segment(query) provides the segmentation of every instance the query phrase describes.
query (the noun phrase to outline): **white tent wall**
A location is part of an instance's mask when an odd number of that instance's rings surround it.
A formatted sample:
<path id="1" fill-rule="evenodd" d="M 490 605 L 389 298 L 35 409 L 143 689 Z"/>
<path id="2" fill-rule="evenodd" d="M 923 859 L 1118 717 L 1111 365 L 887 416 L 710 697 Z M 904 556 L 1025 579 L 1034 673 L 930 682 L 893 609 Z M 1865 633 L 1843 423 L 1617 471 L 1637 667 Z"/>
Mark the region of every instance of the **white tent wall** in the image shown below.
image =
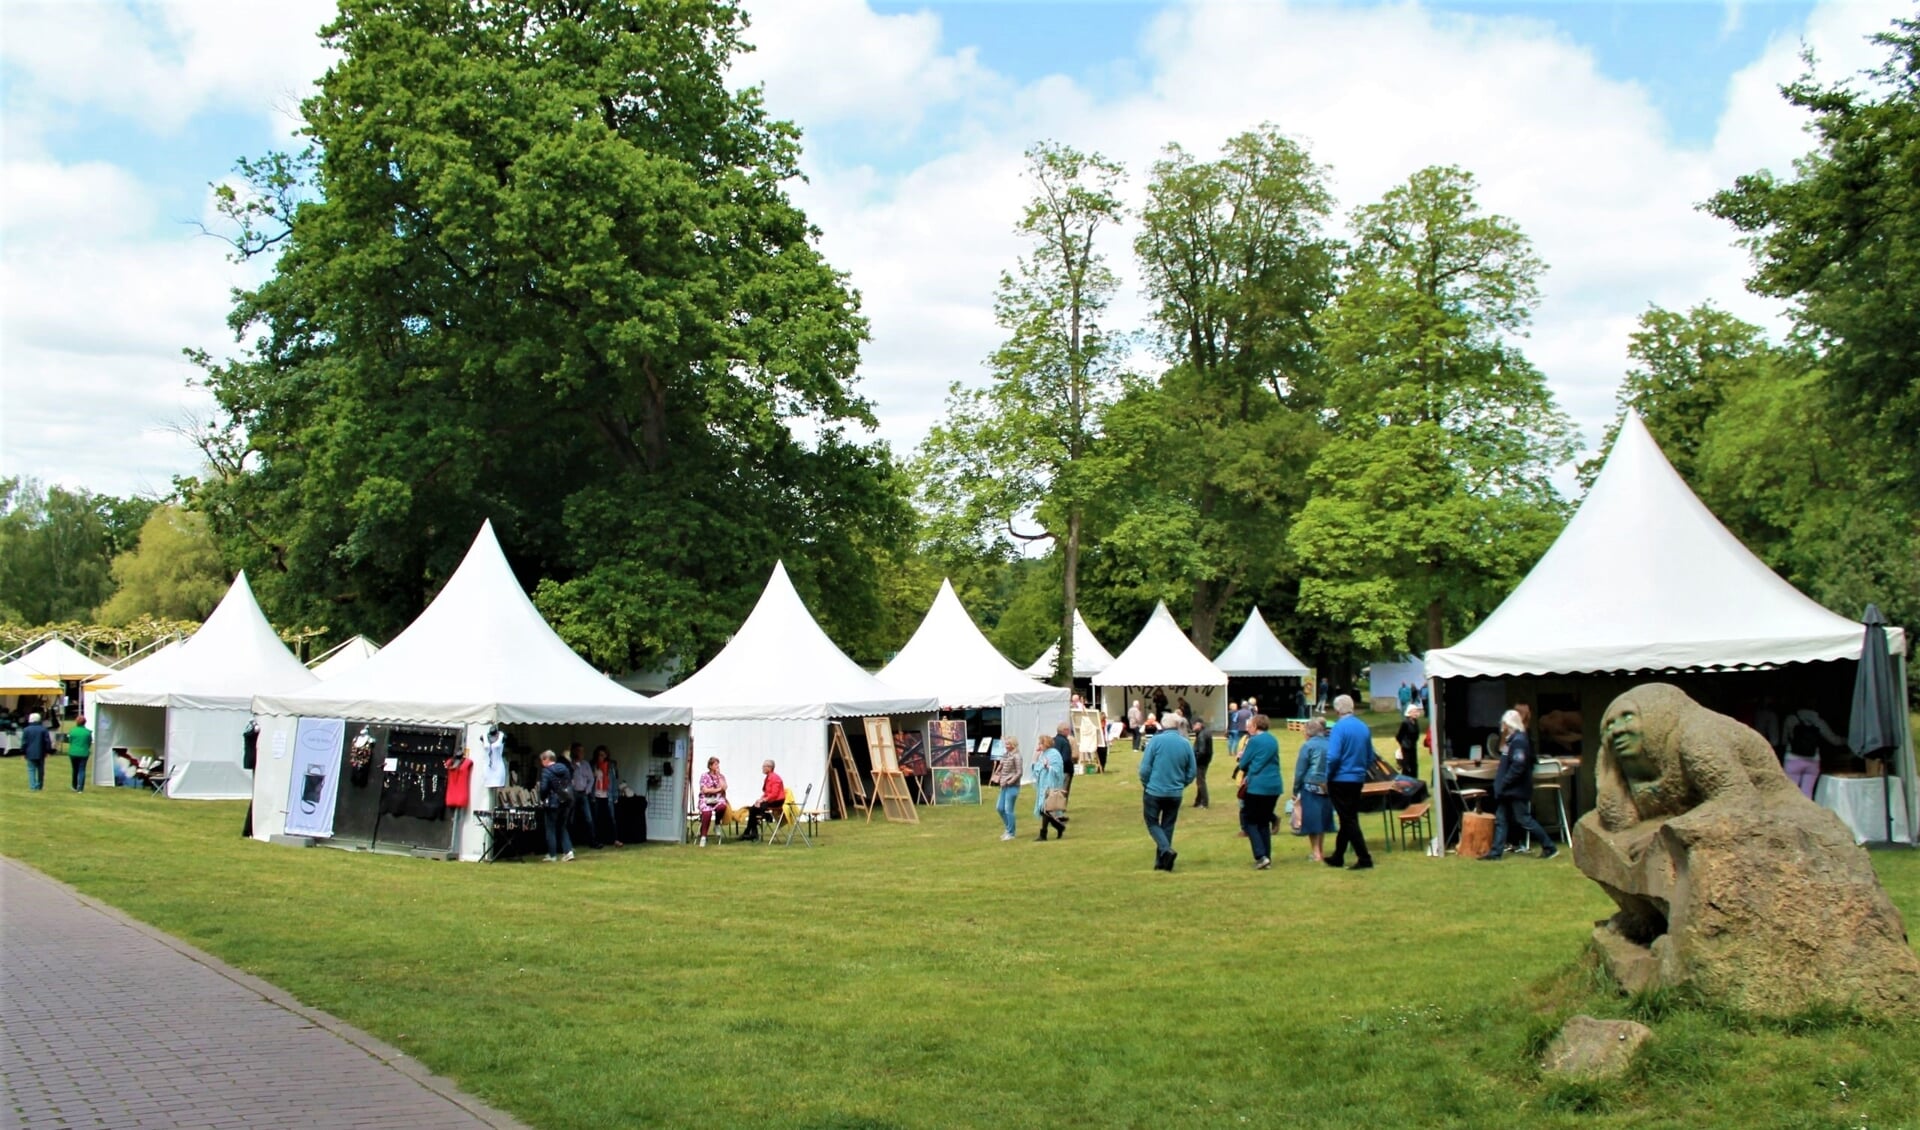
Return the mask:
<path id="1" fill-rule="evenodd" d="M 246 708 L 170 707 L 166 711 L 165 761 L 171 774 L 167 790 L 169 797 L 188 799 L 247 799 L 254 790 L 249 775 L 242 767 L 244 751 L 242 734 L 253 715 Z"/>
<path id="2" fill-rule="evenodd" d="M 727 782 L 729 805 L 743 808 L 761 796 L 762 762 L 772 759 L 781 778 L 796 800 L 812 785 L 811 806 L 819 807 L 831 788 L 828 779 L 828 727 L 826 719 L 695 719 L 692 728 L 692 756 L 695 781 L 705 771 L 708 758 L 719 757 L 720 770 Z M 841 719 L 846 726 L 858 728 L 859 719 Z"/>
<path id="3" fill-rule="evenodd" d="M 113 765 L 118 759 L 113 752 L 117 747 L 132 750 L 150 750 L 155 756 L 163 756 L 167 742 L 167 710 L 163 707 L 124 705 L 100 705 L 92 719 L 95 732 L 95 783 L 111 785 Z"/>
<path id="4" fill-rule="evenodd" d="M 1002 738 L 1009 736 L 1018 738 L 1021 746 L 1023 769 L 1030 767 L 1036 738 L 1043 734 L 1050 736 L 1056 732 L 1059 725 L 1069 720 L 1069 703 L 1064 693 L 1057 701 L 1010 703 L 1002 707 L 1001 728 Z"/>
<path id="5" fill-rule="evenodd" d="M 259 715 L 257 719 L 260 727 L 254 776 L 253 823 L 254 838 L 263 841 L 285 832 L 288 795 L 293 762 L 294 734 L 298 719 L 288 715 Z"/>

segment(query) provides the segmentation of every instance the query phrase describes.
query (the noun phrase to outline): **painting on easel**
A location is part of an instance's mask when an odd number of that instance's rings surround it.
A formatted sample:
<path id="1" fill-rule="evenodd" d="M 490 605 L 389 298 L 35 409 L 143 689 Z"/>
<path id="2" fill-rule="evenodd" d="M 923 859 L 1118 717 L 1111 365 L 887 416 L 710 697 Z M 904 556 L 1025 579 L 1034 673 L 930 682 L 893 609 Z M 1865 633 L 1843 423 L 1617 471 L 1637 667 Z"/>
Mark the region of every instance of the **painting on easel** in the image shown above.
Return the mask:
<path id="1" fill-rule="evenodd" d="M 928 723 L 928 741 L 931 765 L 935 768 L 963 768 L 969 766 L 969 752 L 967 744 L 967 726 L 964 720 L 933 720 Z"/>
<path id="2" fill-rule="evenodd" d="M 963 768 L 937 767 L 932 768 L 933 800 L 936 805 L 981 804 L 981 794 L 979 772 L 973 766 Z"/>
<path id="3" fill-rule="evenodd" d="M 909 777 L 927 777 L 930 769 L 924 746 L 924 736 L 921 731 L 907 730 L 894 732 L 894 746 L 899 771 Z"/>

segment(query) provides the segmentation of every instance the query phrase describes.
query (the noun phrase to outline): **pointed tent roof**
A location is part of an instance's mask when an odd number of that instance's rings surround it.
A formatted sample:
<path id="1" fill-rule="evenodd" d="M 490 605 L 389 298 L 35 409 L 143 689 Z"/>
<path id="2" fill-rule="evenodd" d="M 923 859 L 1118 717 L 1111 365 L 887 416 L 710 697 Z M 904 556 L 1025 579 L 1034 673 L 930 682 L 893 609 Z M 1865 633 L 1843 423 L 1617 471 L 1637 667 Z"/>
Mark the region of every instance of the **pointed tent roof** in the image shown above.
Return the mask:
<path id="1" fill-rule="evenodd" d="M 1073 678 L 1091 678 L 1113 662 L 1115 656 L 1093 635 L 1076 607 L 1073 620 L 1074 660 Z M 1024 670 L 1027 675 L 1041 679 L 1053 677 L 1058 659 L 1058 639 L 1035 661 Z"/>
<path id="2" fill-rule="evenodd" d="M 355 635 L 309 664 L 309 669 L 322 681 L 336 677 L 356 667 L 379 652 L 380 648 L 362 635 Z"/>
<path id="3" fill-rule="evenodd" d="M 299 692 L 259 695 L 254 707 L 263 713 L 345 717 L 356 720 L 455 723 L 597 723 L 670 724 L 686 722 L 688 713 L 659 705 L 620 686 L 579 657 L 554 633 L 519 586 L 488 520 L 482 526 L 465 558 L 432 602 L 407 629 L 359 666 Z"/>
<path id="4" fill-rule="evenodd" d="M 1310 671 L 1277 638 L 1256 606 L 1235 638 L 1215 659 L 1215 665 L 1231 677 L 1280 676 L 1305 677 Z"/>
<path id="5" fill-rule="evenodd" d="M 1003 656 L 981 632 L 960 601 L 949 580 L 944 582 L 914 635 L 890 663 L 877 674 L 881 680 L 904 690 L 936 695 L 942 708 L 997 707 L 1020 703 L 1056 702 L 1064 706 L 1070 694 L 1066 688 L 1050 686 L 1028 677 Z"/>
<path id="6" fill-rule="evenodd" d="M 60 692 L 62 685 L 17 661 L 0 663 L 0 694 L 25 695 L 54 695 Z"/>
<path id="7" fill-rule="evenodd" d="M 883 681 L 858 666 L 834 644 L 809 613 L 781 563 L 777 563 L 759 601 L 729 643 L 708 664 L 654 699 L 658 703 L 691 708 L 697 719 L 803 719 L 902 713 L 931 713 L 939 704 L 931 693 L 906 691 Z"/>
<path id="8" fill-rule="evenodd" d="M 99 692 L 117 687 L 130 680 L 143 680 L 150 679 L 172 661 L 172 657 L 184 643 L 185 639 L 175 638 L 131 663 L 89 684 L 88 693 L 97 698 Z"/>
<path id="9" fill-rule="evenodd" d="M 1859 624 L 1824 608 L 1771 571 L 1715 518 L 1673 469 L 1637 414 L 1630 411 L 1593 487 L 1564 531 L 1516 589 L 1476 630 L 1453 647 L 1431 650 L 1424 659 L 1430 678 L 1760 666 L 1858 657 L 1864 634 Z M 1890 645 L 1903 650 L 1905 634 L 1890 633 Z"/>
<path id="10" fill-rule="evenodd" d="M 64 680 L 90 680 L 111 673 L 111 668 L 93 659 L 56 636 L 46 640 L 13 661 L 21 671 L 38 673 L 56 694 L 60 689 L 56 684 Z"/>
<path id="11" fill-rule="evenodd" d="M 314 677 L 283 643 L 258 606 L 245 575 L 241 571 L 219 605 L 196 632 L 184 642 L 114 676 L 117 685 L 94 694 L 94 701 L 105 704 L 224 709 L 247 709 L 255 693 L 286 692 L 312 684 Z"/>
<path id="12" fill-rule="evenodd" d="M 1095 686 L 1224 686 L 1228 680 L 1227 675 L 1195 647 L 1174 619 L 1164 602 L 1160 602 L 1141 631 L 1122 653 L 1092 680 Z"/>

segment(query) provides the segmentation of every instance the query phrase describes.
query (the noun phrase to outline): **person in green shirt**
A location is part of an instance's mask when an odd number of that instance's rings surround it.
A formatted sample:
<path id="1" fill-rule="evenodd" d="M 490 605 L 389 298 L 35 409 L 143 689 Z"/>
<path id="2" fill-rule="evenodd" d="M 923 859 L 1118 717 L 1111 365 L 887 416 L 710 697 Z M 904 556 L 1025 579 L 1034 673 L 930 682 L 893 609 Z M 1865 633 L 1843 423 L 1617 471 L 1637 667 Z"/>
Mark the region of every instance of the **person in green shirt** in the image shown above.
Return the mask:
<path id="1" fill-rule="evenodd" d="M 67 750 L 72 770 L 72 787 L 75 792 L 85 791 L 86 772 L 91 753 L 93 734 L 86 724 L 86 717 L 81 714 L 67 735 Z"/>

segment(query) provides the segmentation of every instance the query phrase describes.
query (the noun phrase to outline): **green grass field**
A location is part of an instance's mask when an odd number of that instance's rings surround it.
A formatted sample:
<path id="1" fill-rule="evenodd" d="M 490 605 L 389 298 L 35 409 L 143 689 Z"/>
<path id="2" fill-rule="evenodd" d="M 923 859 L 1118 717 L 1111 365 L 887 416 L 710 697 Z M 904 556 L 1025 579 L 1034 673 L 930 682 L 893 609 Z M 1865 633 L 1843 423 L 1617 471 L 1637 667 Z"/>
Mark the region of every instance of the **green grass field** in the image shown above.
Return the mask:
<path id="1" fill-rule="evenodd" d="M 1611 904 L 1569 861 L 1518 857 L 1493 865 L 1393 851 L 1370 873 L 1337 872 L 1306 862 L 1304 841 L 1282 836 L 1271 872 L 1252 872 L 1225 773 L 1215 764 L 1216 809 L 1182 814 L 1177 874 L 1153 873 L 1128 751 L 1119 749 L 1114 774 L 1077 780 L 1069 838 L 1041 845 L 1024 795 L 1021 841 L 1003 844 L 991 805 L 922 810 L 919 827 L 839 822 L 816 848 L 731 844 L 706 850 L 664 845 L 585 853 L 573 864 L 464 865 L 241 841 L 242 805 L 160 801 L 126 790 L 25 792 L 21 762 L 0 764 L 0 849 L 270 981 L 404 1049 L 473 1092 L 543 1129 L 763 1124 L 800 1127 L 1051 1126 L 1920 1127 L 1920 1031 L 1830 1015 L 1771 1023 L 1612 994 L 1584 957 L 1586 937 Z M 1602 1087 L 1544 1080 L 1536 1058 L 1563 1018 L 1578 1012 L 1645 1019 L 1657 1033 L 1625 1080 Z M 1876 853 L 1884 883 L 1911 923 L 1920 917 L 1920 852 Z"/>

